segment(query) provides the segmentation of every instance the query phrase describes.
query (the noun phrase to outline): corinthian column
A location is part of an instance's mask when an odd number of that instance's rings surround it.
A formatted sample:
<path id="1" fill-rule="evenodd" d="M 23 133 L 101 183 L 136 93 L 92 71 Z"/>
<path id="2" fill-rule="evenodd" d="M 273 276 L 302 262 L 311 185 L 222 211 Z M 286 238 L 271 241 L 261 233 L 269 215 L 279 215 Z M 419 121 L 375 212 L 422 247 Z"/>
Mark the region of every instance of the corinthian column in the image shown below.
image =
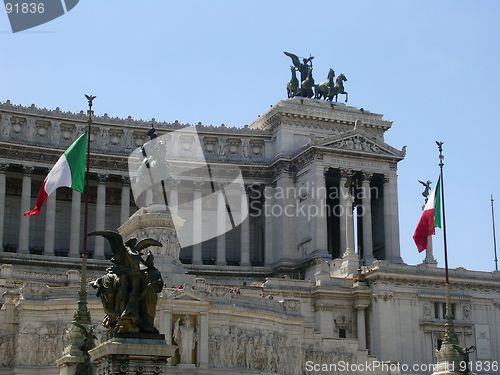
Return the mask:
<path id="1" fill-rule="evenodd" d="M 385 250 L 384 259 L 388 261 L 392 261 L 392 234 L 391 229 L 392 225 L 391 210 L 391 186 L 389 182 L 390 181 L 388 176 L 384 176 L 383 195 L 383 200 L 384 222 L 384 244 Z"/>
<path id="2" fill-rule="evenodd" d="M 365 311 L 368 306 L 366 305 L 356 305 L 357 313 L 357 321 L 358 341 L 359 349 L 361 350 L 365 350 L 366 348 L 366 334 Z"/>
<path id="3" fill-rule="evenodd" d="M 272 264 L 274 260 L 273 247 L 273 227 L 272 206 L 274 201 L 273 198 L 274 191 L 272 186 L 265 186 L 264 191 L 264 196 L 265 200 L 264 207 L 264 211 L 265 235 L 264 233 L 265 241 L 265 265 L 267 266 Z"/>
<path id="4" fill-rule="evenodd" d="M 395 170 L 390 180 L 391 190 L 391 216 L 392 220 L 391 233 L 392 238 L 391 242 L 392 246 L 392 261 L 396 263 L 404 263 L 400 255 L 400 246 L 399 223 L 398 197 L 397 178 L 397 174 Z"/>
<path id="5" fill-rule="evenodd" d="M 201 242 L 202 238 L 202 197 L 201 186 L 198 182 L 194 184 L 193 201 L 193 235 L 192 258 L 192 264 L 196 264 L 198 265 L 202 264 L 202 246 Z"/>
<path id="6" fill-rule="evenodd" d="M 346 247 L 346 220 L 345 216 L 346 210 L 346 201 L 345 203 L 347 193 L 345 187 L 346 182 L 349 175 L 349 171 L 345 170 L 340 170 L 339 191 L 339 204 L 340 208 L 339 213 L 339 222 L 340 244 L 340 257 L 345 251 Z"/>
<path id="7" fill-rule="evenodd" d="M 121 224 L 125 223 L 128 219 L 130 215 L 130 181 L 128 177 L 123 176 L 122 179 L 121 201 L 120 218 L 120 224 Z"/>
<path id="8" fill-rule="evenodd" d="M 46 204 L 45 230 L 44 245 L 44 255 L 54 255 L 55 226 L 55 220 L 56 198 L 56 191 L 48 196 Z"/>
<path id="9" fill-rule="evenodd" d="M 371 204 L 371 200 L 370 179 L 372 175 L 367 173 L 363 173 L 362 178 L 362 203 L 363 211 L 362 222 L 363 253 L 363 257 L 366 265 L 370 264 L 374 261 L 373 252 L 372 222 Z"/>
<path id="10" fill-rule="evenodd" d="M 249 202 L 250 204 L 249 195 L 250 190 L 247 186 L 244 193 L 241 197 L 241 204 L 240 213 L 242 218 L 245 217 L 245 219 L 241 222 L 240 227 L 240 245 L 241 249 L 240 260 L 240 266 L 250 266 L 250 229 Z"/>
<path id="11" fill-rule="evenodd" d="M 69 252 L 69 256 L 75 258 L 79 257 L 80 249 L 80 232 L 81 210 L 81 193 L 75 190 L 72 190 L 71 218 L 70 248 Z"/>
<path id="12" fill-rule="evenodd" d="M 353 208 L 354 198 L 349 191 L 345 199 L 345 205 L 346 213 L 345 211 L 346 223 L 346 250 L 345 255 L 351 255 L 355 254 L 354 243 L 354 231 L 353 212 Z"/>
<path id="13" fill-rule="evenodd" d="M 96 217 L 95 224 L 96 231 L 105 230 L 105 216 L 106 194 L 106 185 L 107 175 L 98 175 L 97 199 L 96 204 Z M 104 250 L 104 238 L 100 236 L 95 236 L 95 246 L 94 259 L 105 259 Z"/>
<path id="14" fill-rule="evenodd" d="M 176 179 L 172 179 L 168 181 L 169 191 L 168 203 L 169 209 L 171 213 L 177 215 L 178 213 L 178 187 L 179 183 Z"/>
<path id="15" fill-rule="evenodd" d="M 224 196 L 222 192 L 222 186 L 218 192 L 217 197 L 217 209 L 216 213 L 217 217 L 217 232 L 216 245 L 217 249 L 216 258 L 216 264 L 221 266 L 227 265 L 226 258 L 226 238 L 225 234 L 226 224 L 226 208 Z"/>
<path id="16" fill-rule="evenodd" d="M 325 254 L 328 254 L 327 245 L 327 223 L 326 200 L 326 185 L 325 181 L 324 168 L 322 165 L 318 165 L 313 168 L 313 179 L 314 183 L 312 187 L 311 204 L 313 205 L 310 210 L 311 214 L 312 240 L 312 251 Z"/>
<path id="17" fill-rule="evenodd" d="M 30 220 L 30 216 L 24 216 L 23 213 L 31 209 L 31 178 L 34 168 L 32 167 L 24 167 L 24 173 L 22 181 L 21 207 L 20 218 L 19 234 L 18 247 L 18 252 L 28 254 L 29 252 L 29 238 Z"/>
<path id="18" fill-rule="evenodd" d="M 3 240 L 4 224 L 5 202 L 6 180 L 6 171 L 8 167 L 8 164 L 0 164 L 0 252 L 3 251 L 3 244 L 4 246 Z"/>

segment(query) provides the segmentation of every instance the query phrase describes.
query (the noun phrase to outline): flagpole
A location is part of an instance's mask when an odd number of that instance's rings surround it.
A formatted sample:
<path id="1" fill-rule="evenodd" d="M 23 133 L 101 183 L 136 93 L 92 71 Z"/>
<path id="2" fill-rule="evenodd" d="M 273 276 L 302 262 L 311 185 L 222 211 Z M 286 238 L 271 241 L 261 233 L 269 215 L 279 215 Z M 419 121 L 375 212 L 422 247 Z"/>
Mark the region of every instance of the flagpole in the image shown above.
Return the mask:
<path id="1" fill-rule="evenodd" d="M 495 263 L 495 270 L 498 271 L 498 260 L 497 255 L 496 236 L 495 220 L 494 211 L 494 202 L 493 195 L 491 195 L 491 207 L 492 223 L 493 237 L 494 253 L 495 259 L 494 257 Z"/>
<path id="2" fill-rule="evenodd" d="M 443 343 L 452 344 L 458 344 L 458 338 L 454 330 L 453 319 L 451 308 L 451 303 L 449 279 L 448 257 L 447 246 L 446 216 L 445 213 L 445 201 L 444 197 L 445 195 L 443 169 L 444 165 L 443 142 L 436 142 L 438 147 L 439 155 L 440 179 L 442 218 L 443 242 L 444 250 L 445 272 L 446 310 L 445 308 L 445 332 L 443 338 Z"/>
<path id="3" fill-rule="evenodd" d="M 90 313 L 87 308 L 87 293 L 86 289 L 87 285 L 87 270 L 88 248 L 88 238 L 87 234 L 88 230 L 88 213 L 89 193 L 88 189 L 90 168 L 90 140 L 92 125 L 92 107 L 95 96 L 91 95 L 85 95 L 88 101 L 89 111 L 88 109 L 87 132 L 86 168 L 84 191 L 84 214 L 83 237 L 82 262 L 81 275 L 81 281 L 78 306 L 79 305 L 78 312 L 83 320 L 81 323 L 90 324 Z"/>
<path id="4" fill-rule="evenodd" d="M 92 107 L 95 96 L 91 95 L 85 95 L 88 101 L 89 110 L 88 108 L 87 133 L 86 167 L 84 190 L 84 214 L 83 237 L 83 247 L 81 256 L 82 260 L 81 271 L 81 279 L 79 295 L 78 308 L 79 323 L 84 324 L 90 324 L 91 322 L 90 313 L 87 307 L 87 270 L 88 248 L 88 238 L 87 234 L 88 230 L 88 213 L 89 193 L 88 188 L 89 184 L 90 162 L 90 140 L 92 125 Z"/>
<path id="5" fill-rule="evenodd" d="M 88 220 L 88 208 L 89 194 L 88 190 L 90 158 L 90 137 L 92 125 L 92 102 L 95 96 L 89 95 L 85 95 L 88 101 L 89 108 L 88 113 L 88 118 L 86 160 L 86 166 L 85 181 L 83 193 L 84 201 L 84 215 L 83 248 L 81 254 L 82 263 L 81 264 L 79 297 L 77 304 L 77 309 L 74 315 L 69 335 L 70 337 L 69 344 L 65 348 L 63 352 L 63 358 L 67 358 L 67 360 L 62 359 L 58 360 L 58 365 L 71 366 L 75 366 L 79 363 L 89 363 L 90 358 L 87 352 L 82 348 L 89 335 L 93 335 L 93 329 L 91 323 L 91 317 L 87 302 L 87 263 L 88 253 L 87 242 Z"/>

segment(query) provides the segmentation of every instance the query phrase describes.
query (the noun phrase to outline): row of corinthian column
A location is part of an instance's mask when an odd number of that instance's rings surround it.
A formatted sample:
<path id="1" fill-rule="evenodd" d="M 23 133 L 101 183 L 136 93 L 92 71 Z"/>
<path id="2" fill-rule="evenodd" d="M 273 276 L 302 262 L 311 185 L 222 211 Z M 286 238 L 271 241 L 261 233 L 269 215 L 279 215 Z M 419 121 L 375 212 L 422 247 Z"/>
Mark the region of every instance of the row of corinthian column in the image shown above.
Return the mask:
<path id="1" fill-rule="evenodd" d="M 18 253 L 25 254 L 29 254 L 30 243 L 29 239 L 30 235 L 30 217 L 22 214 L 32 208 L 31 189 L 32 176 L 34 169 L 33 167 L 24 167 L 23 172 L 21 196 L 21 206 L 19 217 Z M 71 202 L 71 215 L 69 247 L 68 257 L 79 257 L 81 251 L 80 247 L 82 200 L 82 193 L 73 190 Z M 44 204 L 45 218 L 44 255 L 54 255 L 55 235 L 56 203 L 57 205 L 56 193 L 52 193 Z M 105 230 L 105 223 L 106 187 L 107 175 L 98 175 L 97 195 L 95 219 L 95 230 Z M 3 250 L 4 244 L 5 196 L 6 190 L 6 173 L 8 165 L 1 165 L 0 170 L 0 221 L 0 249 Z M 122 183 L 120 217 L 120 223 L 124 222 L 128 219 L 130 212 L 130 185 L 127 179 L 123 178 Z M 104 241 L 97 241 L 102 238 L 96 237 L 95 246 L 94 258 L 99 259 L 104 259 Z"/>
<path id="2" fill-rule="evenodd" d="M 292 218 L 276 218 L 271 215 L 264 215 L 263 244 L 265 265 L 269 265 L 291 253 L 296 246 L 293 242 L 293 226 L 298 223 Z M 392 173 L 384 177 L 383 192 L 384 237 L 386 250 L 385 259 L 394 262 L 400 261 L 396 174 Z M 340 171 L 340 205 L 344 208 L 341 212 L 340 225 L 340 241 L 341 251 L 354 251 L 354 225 L 352 217 L 352 200 L 345 188 L 349 171 Z M 22 179 L 21 204 L 19 222 L 18 253 L 29 253 L 30 217 L 23 216 L 23 212 L 28 211 L 32 205 L 31 181 L 34 167 L 25 167 Z M 362 216 L 362 239 L 363 251 L 366 264 L 373 262 L 373 245 L 370 185 L 371 174 L 363 173 L 361 181 L 363 192 L 361 202 L 364 212 Z M 201 186 L 195 184 L 193 195 L 193 231 L 194 241 L 192 263 L 196 265 L 203 265 L 202 252 L 202 236 L 201 231 L 203 214 Z M 72 190 L 70 236 L 68 257 L 78 257 L 80 252 L 82 201 L 82 194 Z M 56 195 L 52 193 L 45 205 L 45 222 L 44 255 L 53 255 L 55 241 Z M 318 250 L 326 251 L 327 245 L 326 215 L 319 215 L 311 218 L 311 247 L 313 251 Z M 98 175 L 95 218 L 95 230 L 105 230 L 106 194 L 107 175 Z M 250 247 L 250 222 L 248 218 L 240 224 L 240 266 L 251 266 Z M 3 208 L 0 213 L 0 249 L 3 249 L 4 242 L 5 200 L 7 164 L 1 164 L 0 169 L 0 207 Z M 130 211 L 130 183 L 125 177 L 122 181 L 120 216 L 120 224 L 128 219 Z M 226 235 L 222 234 L 217 238 L 216 265 L 227 266 L 226 253 Z M 225 233 L 226 217 L 222 212 L 226 210 L 224 198 L 220 195 L 217 204 L 219 233 Z M 324 166 L 316 165 L 314 169 L 314 182 L 320 191 L 326 192 L 325 185 Z M 276 200 L 272 195 L 273 187 L 266 184 L 264 188 L 265 205 L 286 204 L 283 200 Z M 95 238 L 94 258 L 104 259 L 104 242 L 102 238 Z M 174 185 L 170 190 L 169 200 L 171 207 L 177 207 L 178 191 Z M 286 187 L 293 184 L 293 180 L 285 176 L 276 181 L 276 187 Z M 241 196 L 241 211 L 244 216 L 249 205 L 249 194 Z M 326 195 L 317 194 L 315 198 L 317 202 L 326 201 Z M 281 252 L 274 253 L 276 243 L 281 246 Z M 282 237 L 273 242 L 274 235 Z"/>

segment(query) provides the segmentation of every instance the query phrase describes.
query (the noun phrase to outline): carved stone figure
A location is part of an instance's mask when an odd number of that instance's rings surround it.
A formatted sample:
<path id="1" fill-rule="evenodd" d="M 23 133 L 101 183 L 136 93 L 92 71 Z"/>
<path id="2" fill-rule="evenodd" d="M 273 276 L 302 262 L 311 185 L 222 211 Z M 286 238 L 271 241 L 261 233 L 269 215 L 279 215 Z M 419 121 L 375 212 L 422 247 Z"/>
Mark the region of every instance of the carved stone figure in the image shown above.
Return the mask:
<path id="1" fill-rule="evenodd" d="M 429 304 L 428 303 L 424 303 L 423 308 L 423 314 L 425 318 L 431 318 L 431 308 Z"/>
<path id="2" fill-rule="evenodd" d="M 107 273 L 92 283 L 93 287 L 97 289 L 97 296 L 101 297 L 104 310 L 106 315 L 102 323 L 105 327 L 117 333 L 160 333 L 154 326 L 154 319 L 157 300 L 156 294 L 163 289 L 163 281 L 160 273 L 153 265 L 153 256 L 150 252 L 145 261 L 142 257 L 142 250 L 150 246 L 163 246 L 159 241 L 149 238 L 138 241 L 134 238 L 130 239 L 124 243 L 120 233 L 109 231 L 98 231 L 88 234 L 103 236 L 108 240 L 111 246 L 113 256 L 110 261 L 114 264 L 107 269 Z"/>
<path id="3" fill-rule="evenodd" d="M 304 354 L 300 341 L 296 339 L 292 339 L 281 333 L 275 332 L 264 332 L 260 330 L 248 330 L 232 326 L 230 327 L 215 327 L 209 333 L 209 340 L 212 343 L 209 348 L 209 361 L 211 366 L 216 367 L 225 367 L 254 369 L 272 373 L 278 373 L 294 375 L 302 374 L 302 365 Z"/>
<path id="4" fill-rule="evenodd" d="M 190 316 L 187 315 L 182 318 L 177 319 L 174 326 L 173 337 L 179 348 L 180 360 L 180 364 L 193 364 L 192 353 L 197 341 L 196 332 L 195 328 L 192 323 Z"/>
<path id="5" fill-rule="evenodd" d="M 222 138 L 219 139 L 219 144 L 218 155 L 221 156 L 225 156 L 227 152 L 227 145 L 226 141 Z"/>

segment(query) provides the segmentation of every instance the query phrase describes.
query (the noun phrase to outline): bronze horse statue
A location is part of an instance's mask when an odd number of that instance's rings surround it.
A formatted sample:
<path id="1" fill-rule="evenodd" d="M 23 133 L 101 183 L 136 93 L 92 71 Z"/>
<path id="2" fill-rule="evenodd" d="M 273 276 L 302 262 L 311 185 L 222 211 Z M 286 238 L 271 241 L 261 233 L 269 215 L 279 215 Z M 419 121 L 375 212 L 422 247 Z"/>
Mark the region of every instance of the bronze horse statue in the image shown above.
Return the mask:
<path id="1" fill-rule="evenodd" d="M 299 82 L 296 75 L 296 70 L 294 66 L 290 66 L 291 71 L 292 75 L 291 79 L 287 85 L 287 91 L 288 99 L 297 95 L 299 90 Z"/>
<path id="2" fill-rule="evenodd" d="M 329 72 L 328 73 L 327 80 L 317 85 L 315 85 L 315 99 L 322 99 L 322 98 L 326 100 L 330 91 L 334 86 L 334 82 L 333 80 L 335 76 L 335 74 L 334 70 L 330 68 Z"/>
<path id="3" fill-rule="evenodd" d="M 299 93 L 300 96 L 305 97 L 312 98 L 314 95 L 313 86 L 314 88 L 314 80 L 312 76 L 312 67 L 310 67 L 307 75 L 306 79 L 301 82 L 301 85 Z"/>
<path id="4" fill-rule="evenodd" d="M 330 92 L 328 94 L 328 100 L 332 102 L 334 96 L 337 103 L 338 95 L 340 94 L 344 94 L 345 96 L 345 101 L 347 104 L 348 98 L 348 93 L 345 91 L 343 83 L 344 81 L 348 81 L 344 74 L 340 74 L 336 79 L 336 81 L 335 86 L 330 88 Z"/>

